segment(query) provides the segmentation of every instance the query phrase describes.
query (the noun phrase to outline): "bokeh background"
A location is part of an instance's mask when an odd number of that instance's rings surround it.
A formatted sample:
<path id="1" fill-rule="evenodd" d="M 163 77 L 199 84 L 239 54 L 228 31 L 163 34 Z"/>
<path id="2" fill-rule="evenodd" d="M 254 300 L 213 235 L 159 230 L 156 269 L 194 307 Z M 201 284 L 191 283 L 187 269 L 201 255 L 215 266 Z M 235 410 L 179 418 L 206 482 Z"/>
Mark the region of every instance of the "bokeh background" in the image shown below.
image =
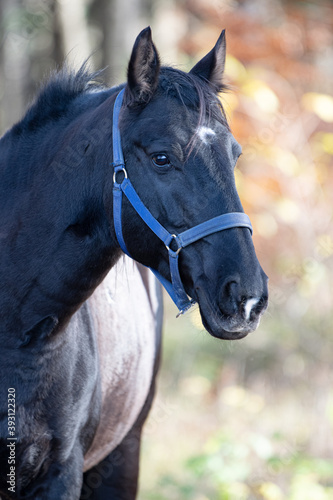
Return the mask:
<path id="1" fill-rule="evenodd" d="M 246 212 L 251 217 L 257 254 L 270 280 L 270 306 L 258 330 L 245 339 L 233 342 L 215 340 L 203 331 L 197 310 L 176 320 L 174 307 L 166 297 L 163 362 L 154 407 L 144 432 L 139 500 L 333 500 L 333 228 L 333 5 L 331 1 L 230 0 L 0 0 L 0 134 L 19 119 L 46 76 L 65 60 L 78 67 L 89 54 L 93 68 L 107 67 L 104 75 L 109 86 L 123 81 L 132 45 L 138 32 L 149 23 L 164 64 L 171 64 L 187 70 L 214 45 L 222 28 L 227 30 L 226 82 L 232 87 L 229 93 L 221 96 L 234 134 L 244 148 L 236 173 L 239 192 Z"/>

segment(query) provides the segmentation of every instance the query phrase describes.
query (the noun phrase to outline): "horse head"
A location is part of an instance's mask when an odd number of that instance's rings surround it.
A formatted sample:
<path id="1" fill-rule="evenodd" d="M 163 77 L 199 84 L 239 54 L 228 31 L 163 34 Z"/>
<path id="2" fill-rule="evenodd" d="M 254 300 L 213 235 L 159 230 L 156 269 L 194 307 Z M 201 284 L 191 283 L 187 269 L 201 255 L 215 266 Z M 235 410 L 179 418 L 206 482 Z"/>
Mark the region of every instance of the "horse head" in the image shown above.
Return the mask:
<path id="1" fill-rule="evenodd" d="M 187 73 L 167 67 L 160 67 L 159 57 L 151 37 L 151 32 L 149 28 L 141 32 L 135 43 L 128 68 L 128 81 L 124 91 L 124 101 L 120 111 L 119 128 L 124 156 L 125 175 L 131 179 L 135 191 L 153 216 L 175 240 L 193 228 L 224 216 L 240 214 L 243 222 L 245 217 L 235 185 L 234 170 L 241 148 L 230 131 L 218 94 L 223 88 L 226 43 L 224 30 L 213 49 Z M 267 278 L 256 257 L 249 227 L 235 226 L 206 235 L 183 248 L 178 246 L 180 279 L 188 296 L 199 305 L 203 326 L 215 337 L 229 339 L 241 338 L 258 326 L 260 317 L 267 305 Z M 158 231 L 152 232 L 147 226 L 149 221 L 136 213 L 135 204 L 124 199 L 122 213 L 122 239 L 132 257 L 151 268 L 168 283 L 173 282 L 172 271 L 169 266 L 168 247 Z"/>

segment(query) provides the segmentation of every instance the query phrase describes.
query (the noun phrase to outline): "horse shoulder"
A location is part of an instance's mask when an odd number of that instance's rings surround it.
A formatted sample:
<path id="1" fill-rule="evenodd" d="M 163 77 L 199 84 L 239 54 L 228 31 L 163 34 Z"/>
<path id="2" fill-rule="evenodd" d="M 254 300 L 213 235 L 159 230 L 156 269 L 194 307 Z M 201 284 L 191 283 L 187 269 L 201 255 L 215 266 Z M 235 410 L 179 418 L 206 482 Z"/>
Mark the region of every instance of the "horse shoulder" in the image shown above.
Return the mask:
<path id="1" fill-rule="evenodd" d="M 133 425 L 145 402 L 152 382 L 154 362 L 159 349 L 162 316 L 161 289 L 152 273 L 147 269 L 125 257 L 110 272 L 88 301 L 95 330 L 97 335 L 100 366 L 100 379 L 102 395 L 102 404 L 100 420 L 93 442 L 85 457 L 85 471 L 97 464 L 119 444 Z"/>

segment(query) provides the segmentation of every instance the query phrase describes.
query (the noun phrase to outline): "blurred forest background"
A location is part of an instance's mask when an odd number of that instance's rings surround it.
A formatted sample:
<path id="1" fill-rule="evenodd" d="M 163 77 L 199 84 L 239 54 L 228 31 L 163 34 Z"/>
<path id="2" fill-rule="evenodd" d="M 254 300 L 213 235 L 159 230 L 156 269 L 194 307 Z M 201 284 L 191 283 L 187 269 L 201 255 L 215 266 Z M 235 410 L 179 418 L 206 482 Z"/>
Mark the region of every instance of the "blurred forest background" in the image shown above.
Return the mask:
<path id="1" fill-rule="evenodd" d="M 164 63 L 187 70 L 213 46 L 222 28 L 227 29 L 227 50 L 226 79 L 233 91 L 221 96 L 234 134 L 244 148 L 236 174 L 239 192 L 246 212 L 252 220 L 257 254 L 270 280 L 270 306 L 258 330 L 245 339 L 235 342 L 217 341 L 202 330 L 197 310 L 176 321 L 174 307 L 167 298 L 163 362 L 154 408 L 145 429 L 142 456 L 140 500 L 333 500 L 333 228 L 333 5 L 331 1 L 211 0 L 0 0 L 0 135 L 21 116 L 45 77 L 65 60 L 77 66 L 91 53 L 94 69 L 108 66 L 104 76 L 110 85 L 123 81 L 132 45 L 138 32 L 148 24 L 152 26 L 154 39 Z"/>

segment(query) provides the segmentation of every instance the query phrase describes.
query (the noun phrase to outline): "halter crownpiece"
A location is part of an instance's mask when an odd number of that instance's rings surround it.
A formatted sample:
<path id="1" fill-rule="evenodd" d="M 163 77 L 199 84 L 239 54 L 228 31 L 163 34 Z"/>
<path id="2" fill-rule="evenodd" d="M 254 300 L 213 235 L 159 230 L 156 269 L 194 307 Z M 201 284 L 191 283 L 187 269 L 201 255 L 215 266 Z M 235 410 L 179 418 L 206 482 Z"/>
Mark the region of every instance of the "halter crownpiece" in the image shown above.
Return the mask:
<path id="1" fill-rule="evenodd" d="M 128 176 L 125 166 L 118 123 L 125 89 L 121 89 L 114 103 L 112 132 L 113 146 L 113 164 L 114 169 L 113 180 L 113 212 L 115 232 L 119 244 L 124 253 L 133 258 L 128 251 L 124 239 L 122 229 L 122 194 L 124 194 L 138 214 L 147 225 L 164 244 L 168 252 L 171 282 L 166 279 L 158 272 L 150 267 L 151 270 L 167 291 L 179 310 L 178 316 L 188 310 L 196 302 L 187 296 L 179 272 L 178 257 L 181 249 L 210 234 L 235 227 L 241 227 L 248 228 L 252 235 L 252 226 L 249 218 L 246 214 L 239 212 L 228 213 L 220 215 L 184 231 L 179 234 L 170 234 L 151 213 L 144 204 L 135 190 Z M 118 172 L 122 172 L 122 182 L 117 182 Z M 173 241 L 177 246 L 177 250 L 172 250 L 170 246 Z"/>

